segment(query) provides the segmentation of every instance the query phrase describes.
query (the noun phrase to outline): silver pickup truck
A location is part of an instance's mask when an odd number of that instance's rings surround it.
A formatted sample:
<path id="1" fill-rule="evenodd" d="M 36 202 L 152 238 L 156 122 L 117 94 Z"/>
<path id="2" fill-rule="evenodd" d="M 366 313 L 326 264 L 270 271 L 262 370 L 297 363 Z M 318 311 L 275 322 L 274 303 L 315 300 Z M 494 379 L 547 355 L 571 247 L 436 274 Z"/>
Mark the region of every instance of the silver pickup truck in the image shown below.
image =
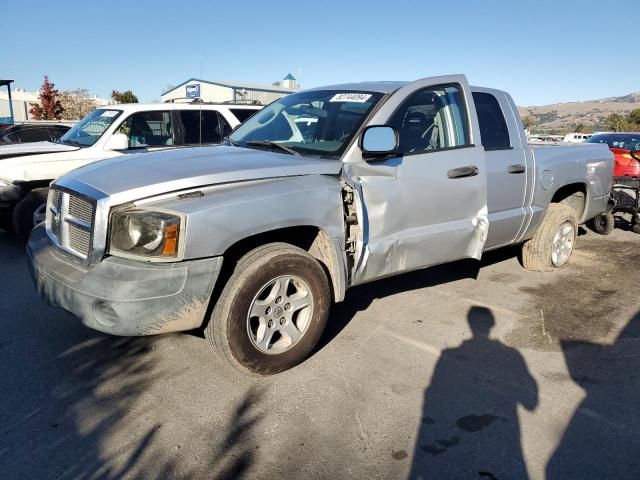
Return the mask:
<path id="1" fill-rule="evenodd" d="M 514 244 L 523 245 L 522 264 L 530 270 L 548 270 L 565 265 L 573 251 L 578 225 L 605 211 L 612 181 L 613 157 L 605 144 L 530 148 L 513 100 L 503 91 L 469 86 L 462 74 L 413 81 L 347 84 L 307 90 L 279 99 L 252 117 L 229 136 L 225 146 L 173 150 L 105 160 L 71 172 L 51 184 L 45 222 L 33 229 L 27 249 L 38 290 L 52 303 L 78 315 L 87 326 L 110 334 L 133 336 L 202 328 L 216 351 L 234 367 L 244 372 L 264 375 L 284 371 L 309 356 L 325 328 L 332 302 L 342 302 L 349 287 L 400 273 L 466 258 L 479 259 L 484 251 Z"/>

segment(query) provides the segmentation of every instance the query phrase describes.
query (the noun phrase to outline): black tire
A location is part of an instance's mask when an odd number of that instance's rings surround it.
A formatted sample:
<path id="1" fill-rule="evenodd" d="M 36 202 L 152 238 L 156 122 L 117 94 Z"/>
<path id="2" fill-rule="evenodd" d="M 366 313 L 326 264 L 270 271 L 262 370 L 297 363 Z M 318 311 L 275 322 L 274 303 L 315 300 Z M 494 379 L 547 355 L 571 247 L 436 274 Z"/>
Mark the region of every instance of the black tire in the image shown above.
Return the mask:
<path id="1" fill-rule="evenodd" d="M 639 234 L 640 234 L 640 223 L 633 223 L 631 227 L 631 229 L 634 233 Z"/>
<path id="2" fill-rule="evenodd" d="M 304 250 L 285 243 L 272 243 L 252 250 L 241 258 L 223 289 L 217 302 L 205 331 L 206 336 L 218 354 L 233 367 L 245 374 L 264 375 L 274 374 L 291 368 L 306 359 L 318 342 L 325 328 L 330 308 L 331 298 L 328 278 L 320 263 Z M 306 282 L 312 295 L 312 313 L 305 330 L 300 339 L 283 352 L 270 354 L 262 351 L 255 345 L 248 332 L 248 314 L 254 300 L 264 286 L 283 275 L 294 275 Z"/>
<path id="3" fill-rule="evenodd" d="M 607 235 L 611 234 L 614 229 L 615 225 L 615 218 L 612 212 L 607 212 L 597 216 L 590 221 L 590 226 L 592 230 L 599 234 L 603 235 Z"/>
<path id="4" fill-rule="evenodd" d="M 551 203 L 548 208 L 544 218 L 534 237 L 524 243 L 522 253 L 522 261 L 524 268 L 534 271 L 551 271 L 559 268 L 552 262 L 552 245 L 554 237 L 562 225 L 569 221 L 573 228 L 573 235 L 572 252 L 575 245 L 575 240 L 577 236 L 578 223 L 576 213 L 574 209 L 568 205 L 560 203 Z"/>
<path id="5" fill-rule="evenodd" d="M 20 240 L 25 241 L 28 239 L 30 233 L 34 226 L 34 214 L 38 208 L 47 202 L 48 188 L 39 188 L 31 191 L 19 202 L 15 205 L 13 212 L 13 225 L 14 231 Z"/>

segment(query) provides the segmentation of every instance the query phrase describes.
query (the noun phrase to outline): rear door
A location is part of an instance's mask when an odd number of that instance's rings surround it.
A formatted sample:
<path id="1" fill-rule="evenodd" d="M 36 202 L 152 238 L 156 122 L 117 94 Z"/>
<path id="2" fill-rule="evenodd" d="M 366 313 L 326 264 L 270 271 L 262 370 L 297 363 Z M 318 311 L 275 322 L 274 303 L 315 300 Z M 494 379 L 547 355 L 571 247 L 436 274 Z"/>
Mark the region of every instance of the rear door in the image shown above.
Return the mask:
<path id="1" fill-rule="evenodd" d="M 217 111 L 200 109 L 190 109 L 186 110 L 181 110 L 178 112 L 181 128 L 180 141 L 179 145 L 200 145 L 217 144 L 221 143 L 224 136 L 231 128 L 226 121 Z"/>
<path id="2" fill-rule="evenodd" d="M 385 103 L 370 121 L 368 125 L 393 125 L 399 132 L 399 153 L 384 159 L 363 160 L 345 163 L 345 173 L 361 192 L 364 217 L 362 254 L 356 264 L 353 280 L 355 284 L 398 273 L 464 258 L 480 258 L 485 242 L 488 228 L 485 154 L 481 146 L 476 145 L 478 128 L 476 114 L 469 87 L 464 76 L 457 75 L 424 79 L 402 87 Z"/>
<path id="3" fill-rule="evenodd" d="M 513 242 L 521 228 L 525 217 L 525 200 L 528 169 L 527 157 L 519 133 L 519 126 L 515 124 L 518 117 L 505 94 L 487 89 L 474 88 L 473 97 L 477 113 L 482 143 L 485 152 L 488 184 L 487 199 L 490 226 L 485 248 L 494 248 Z"/>

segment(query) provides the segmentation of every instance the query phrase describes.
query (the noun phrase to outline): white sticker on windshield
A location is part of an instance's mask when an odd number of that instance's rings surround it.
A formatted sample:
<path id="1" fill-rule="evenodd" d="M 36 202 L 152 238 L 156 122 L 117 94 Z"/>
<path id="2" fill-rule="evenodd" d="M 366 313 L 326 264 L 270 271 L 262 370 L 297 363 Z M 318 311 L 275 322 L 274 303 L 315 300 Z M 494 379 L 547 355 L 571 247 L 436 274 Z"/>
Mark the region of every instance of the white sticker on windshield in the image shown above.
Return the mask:
<path id="1" fill-rule="evenodd" d="M 106 110 L 108 111 L 103 111 L 100 116 L 103 117 L 114 117 L 116 114 L 117 116 L 118 111 L 112 110 Z"/>
<path id="2" fill-rule="evenodd" d="M 334 95 L 330 100 L 330 102 L 349 102 L 362 103 L 366 102 L 370 97 L 371 99 L 371 94 L 357 93 L 340 93 Z"/>

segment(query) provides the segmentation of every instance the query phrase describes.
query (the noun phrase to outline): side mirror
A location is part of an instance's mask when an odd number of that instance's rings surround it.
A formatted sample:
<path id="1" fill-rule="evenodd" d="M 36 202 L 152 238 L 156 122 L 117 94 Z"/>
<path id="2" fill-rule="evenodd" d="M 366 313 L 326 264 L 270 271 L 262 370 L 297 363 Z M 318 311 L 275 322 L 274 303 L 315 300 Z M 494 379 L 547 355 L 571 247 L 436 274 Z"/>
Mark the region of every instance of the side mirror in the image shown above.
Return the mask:
<path id="1" fill-rule="evenodd" d="M 108 139 L 105 145 L 104 149 L 108 151 L 114 151 L 127 150 L 129 147 L 129 141 L 128 137 L 124 134 L 120 133 L 115 133 Z"/>
<path id="2" fill-rule="evenodd" d="M 361 137 L 361 148 L 364 157 L 378 157 L 393 154 L 398 150 L 398 132 L 394 127 L 388 126 L 369 126 L 365 128 Z"/>

